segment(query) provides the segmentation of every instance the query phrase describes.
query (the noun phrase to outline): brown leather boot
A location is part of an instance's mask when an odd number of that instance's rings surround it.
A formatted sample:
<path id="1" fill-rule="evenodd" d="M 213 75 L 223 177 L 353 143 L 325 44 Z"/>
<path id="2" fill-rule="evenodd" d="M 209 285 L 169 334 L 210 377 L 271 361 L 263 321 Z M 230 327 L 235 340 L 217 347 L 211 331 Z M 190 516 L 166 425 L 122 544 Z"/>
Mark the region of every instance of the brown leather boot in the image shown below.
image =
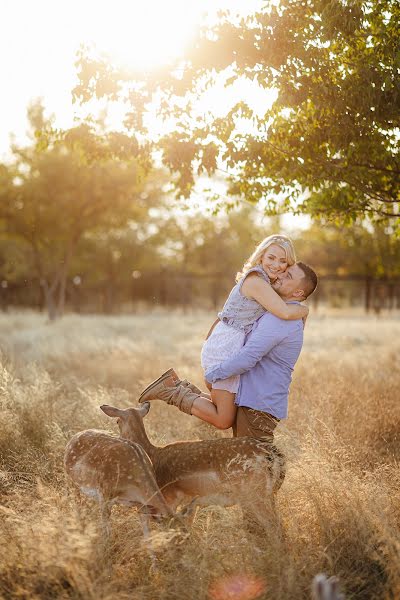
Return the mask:
<path id="1" fill-rule="evenodd" d="M 195 399 L 200 395 L 193 392 L 187 387 L 183 386 L 176 382 L 171 374 L 164 374 L 164 377 L 162 376 L 152 383 L 143 391 L 138 400 L 139 404 L 157 399 L 164 401 L 175 406 L 180 410 L 188 414 L 191 414 L 191 409 Z"/>
<path id="2" fill-rule="evenodd" d="M 143 396 L 157 387 L 160 383 L 164 382 L 168 386 L 173 386 L 177 382 L 179 382 L 179 378 L 172 367 L 165 372 L 158 378 L 148 385 L 142 392 L 139 398 L 139 402 L 143 402 L 146 400 L 141 400 Z"/>
<path id="3" fill-rule="evenodd" d="M 187 380 L 186 379 L 179 382 L 180 384 L 181 385 L 189 389 L 193 392 L 199 395 L 200 395 L 203 393 L 201 389 L 200 389 L 196 386 Z"/>
<path id="4" fill-rule="evenodd" d="M 199 395 L 202 394 L 202 390 L 187 380 L 188 379 L 181 380 L 174 369 L 170 368 L 165 372 L 156 380 L 145 389 L 142 393 L 144 393 L 155 384 L 161 381 L 165 381 L 166 378 L 172 377 L 175 384 L 179 384 L 190 389 L 192 391 Z"/>

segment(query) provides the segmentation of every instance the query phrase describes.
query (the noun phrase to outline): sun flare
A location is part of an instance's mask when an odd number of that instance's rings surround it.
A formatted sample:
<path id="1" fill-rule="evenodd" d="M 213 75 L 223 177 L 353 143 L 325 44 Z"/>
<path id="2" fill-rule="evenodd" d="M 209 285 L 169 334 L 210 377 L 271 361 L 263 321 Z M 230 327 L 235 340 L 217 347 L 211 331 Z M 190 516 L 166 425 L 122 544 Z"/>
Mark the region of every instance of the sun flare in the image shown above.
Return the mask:
<path id="1" fill-rule="evenodd" d="M 218 11 L 228 9 L 238 14 L 245 14 L 260 6 L 261 0 L 202 0 L 168 0 L 112 0 L 114 2 L 80 3 L 78 13 L 85 41 L 89 41 L 118 61 L 137 68 L 147 69 L 159 66 L 179 55 L 190 42 L 198 26 L 205 20 L 210 21 L 214 20 Z"/>
<path id="2" fill-rule="evenodd" d="M 123 0 L 59 0 L 40 0 L 39 4 L 28 0 L 15 0 L 2 4 L 2 34 L 0 38 L 0 56 L 7 57 L 2 63 L 0 69 L 7 93 L 2 96 L 3 109 L 0 113 L 0 154 L 8 155 L 10 143 L 9 136 L 11 132 L 18 141 L 26 140 L 26 107 L 33 98 L 42 97 L 49 112 L 55 113 L 58 127 L 70 127 L 75 116 L 71 110 L 71 91 L 76 85 L 76 70 L 74 64 L 81 44 L 94 49 L 96 54 L 107 54 L 111 62 L 130 69 L 148 71 L 166 64 L 182 53 L 186 46 L 190 44 L 197 27 L 205 17 L 208 23 L 213 20 L 218 10 L 228 9 L 243 15 L 260 5 L 261 0 L 192 0 Z"/>
<path id="3" fill-rule="evenodd" d="M 88 11 L 86 15 L 82 15 L 86 23 L 87 40 L 94 44 L 98 50 L 109 55 L 112 59 L 131 67 L 142 69 L 149 69 L 164 64 L 181 53 L 189 42 L 202 18 L 202 7 L 197 3 L 179 0 L 171 0 L 167 4 L 161 0 L 150 0 L 146 2 L 129 2 L 118 0 L 107 5 L 101 4 L 94 11 Z"/>

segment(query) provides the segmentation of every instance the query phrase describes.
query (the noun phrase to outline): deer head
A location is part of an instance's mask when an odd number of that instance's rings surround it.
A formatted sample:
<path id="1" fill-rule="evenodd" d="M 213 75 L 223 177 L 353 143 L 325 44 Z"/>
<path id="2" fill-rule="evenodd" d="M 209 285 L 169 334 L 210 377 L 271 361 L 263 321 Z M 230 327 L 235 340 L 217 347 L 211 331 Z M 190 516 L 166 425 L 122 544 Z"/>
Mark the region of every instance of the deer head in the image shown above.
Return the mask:
<path id="1" fill-rule="evenodd" d="M 106 415 L 112 418 L 116 418 L 121 437 L 134 442 L 141 444 L 148 453 L 149 441 L 143 425 L 143 419 L 148 413 L 151 406 L 150 402 L 145 402 L 137 408 L 132 407 L 125 409 L 121 409 L 108 405 L 103 405 L 99 407 Z"/>

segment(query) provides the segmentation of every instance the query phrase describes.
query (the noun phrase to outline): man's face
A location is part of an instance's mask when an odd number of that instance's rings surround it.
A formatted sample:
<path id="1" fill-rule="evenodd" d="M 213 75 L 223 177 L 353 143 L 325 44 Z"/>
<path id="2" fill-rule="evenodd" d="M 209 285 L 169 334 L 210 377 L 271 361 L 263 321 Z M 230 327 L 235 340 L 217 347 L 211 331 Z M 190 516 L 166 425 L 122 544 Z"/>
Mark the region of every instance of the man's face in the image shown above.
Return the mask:
<path id="1" fill-rule="evenodd" d="M 300 301 L 305 298 L 302 286 L 302 282 L 304 275 L 302 269 L 295 264 L 286 269 L 286 271 L 278 275 L 276 281 L 272 285 L 273 289 L 283 298 L 286 299 L 292 298 Z"/>

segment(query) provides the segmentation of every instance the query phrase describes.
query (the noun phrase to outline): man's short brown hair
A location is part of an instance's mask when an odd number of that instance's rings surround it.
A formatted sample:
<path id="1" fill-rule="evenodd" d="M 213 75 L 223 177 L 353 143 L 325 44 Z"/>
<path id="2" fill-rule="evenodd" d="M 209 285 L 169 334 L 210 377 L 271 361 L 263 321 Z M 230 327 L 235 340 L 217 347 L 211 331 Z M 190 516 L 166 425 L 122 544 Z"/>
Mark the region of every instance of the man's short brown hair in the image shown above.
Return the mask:
<path id="1" fill-rule="evenodd" d="M 314 291 L 317 286 L 318 278 L 314 270 L 310 266 L 305 264 L 306 263 L 298 262 L 295 264 L 303 271 L 304 275 L 301 282 L 301 286 L 304 291 L 305 298 L 309 297 Z"/>

